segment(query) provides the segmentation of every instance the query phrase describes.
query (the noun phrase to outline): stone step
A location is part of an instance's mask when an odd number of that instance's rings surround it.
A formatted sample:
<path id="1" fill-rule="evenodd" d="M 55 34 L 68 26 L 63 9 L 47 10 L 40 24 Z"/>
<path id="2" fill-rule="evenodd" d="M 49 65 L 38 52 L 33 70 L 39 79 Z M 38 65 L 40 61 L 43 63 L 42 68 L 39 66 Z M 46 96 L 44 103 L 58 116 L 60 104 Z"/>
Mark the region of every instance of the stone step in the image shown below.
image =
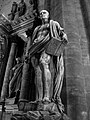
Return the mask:
<path id="1" fill-rule="evenodd" d="M 14 104 L 15 98 L 11 98 L 13 99 L 6 99 L 5 102 L 5 112 L 2 113 L 2 102 L 0 105 L 0 120 L 10 120 L 12 115 L 13 114 L 18 113 L 18 108 L 17 104 Z"/>
<path id="2" fill-rule="evenodd" d="M 0 120 L 10 120 L 10 119 L 12 115 L 13 114 L 14 114 L 18 113 L 18 109 L 17 105 L 11 104 L 13 105 L 5 105 L 5 109 L 6 108 L 4 113 L 3 111 L 3 117 L 2 114 L 2 106 L 0 104 Z"/>

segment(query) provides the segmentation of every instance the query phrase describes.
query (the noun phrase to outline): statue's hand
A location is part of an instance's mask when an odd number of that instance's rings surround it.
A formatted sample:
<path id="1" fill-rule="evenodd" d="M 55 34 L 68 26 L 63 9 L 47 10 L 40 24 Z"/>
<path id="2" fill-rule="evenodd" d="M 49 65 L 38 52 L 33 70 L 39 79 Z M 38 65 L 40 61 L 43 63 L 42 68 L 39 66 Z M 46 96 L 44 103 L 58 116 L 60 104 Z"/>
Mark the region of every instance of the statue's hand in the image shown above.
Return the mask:
<path id="1" fill-rule="evenodd" d="M 67 35 L 65 34 L 63 34 L 62 38 L 64 43 L 67 43 L 68 41 Z"/>

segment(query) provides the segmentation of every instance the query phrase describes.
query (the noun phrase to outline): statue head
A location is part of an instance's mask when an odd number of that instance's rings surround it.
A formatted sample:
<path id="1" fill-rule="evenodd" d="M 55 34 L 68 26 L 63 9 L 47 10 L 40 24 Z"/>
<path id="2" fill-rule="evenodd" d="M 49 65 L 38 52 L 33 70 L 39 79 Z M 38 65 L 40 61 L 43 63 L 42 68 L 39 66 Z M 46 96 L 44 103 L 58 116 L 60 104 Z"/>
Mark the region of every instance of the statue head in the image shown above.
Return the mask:
<path id="1" fill-rule="evenodd" d="M 13 5 L 17 5 L 17 3 L 15 2 L 13 2 Z"/>
<path id="2" fill-rule="evenodd" d="M 41 10 L 40 13 L 40 18 L 43 19 L 49 19 L 49 12 L 46 10 Z"/>

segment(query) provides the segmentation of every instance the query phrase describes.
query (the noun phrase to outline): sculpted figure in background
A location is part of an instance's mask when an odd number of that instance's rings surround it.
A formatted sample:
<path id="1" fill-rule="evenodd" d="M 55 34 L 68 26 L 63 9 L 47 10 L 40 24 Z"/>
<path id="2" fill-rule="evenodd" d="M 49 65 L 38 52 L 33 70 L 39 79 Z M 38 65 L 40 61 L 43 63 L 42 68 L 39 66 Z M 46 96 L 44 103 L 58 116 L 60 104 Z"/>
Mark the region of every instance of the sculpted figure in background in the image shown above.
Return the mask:
<path id="1" fill-rule="evenodd" d="M 42 101 L 44 103 L 49 103 L 53 101 L 56 102 L 61 105 L 61 102 L 60 95 L 62 87 L 64 71 L 63 54 L 61 54 L 58 56 L 52 53 L 51 54 L 46 50 L 47 48 L 48 40 L 49 42 L 52 38 L 56 38 L 65 43 L 67 43 L 67 35 L 65 34 L 63 29 L 57 21 L 51 20 L 50 21 L 50 17 L 48 11 L 44 10 L 43 9 L 40 13 L 40 16 L 42 23 L 40 26 L 36 27 L 33 33 L 32 40 L 32 44 L 28 50 L 27 56 L 29 56 L 35 71 L 35 76 L 36 94 L 36 101 Z"/>
<path id="2" fill-rule="evenodd" d="M 15 2 L 13 2 L 12 6 L 11 13 L 16 13 L 17 11 L 17 3 Z"/>
<path id="3" fill-rule="evenodd" d="M 17 11 L 19 15 L 19 17 L 25 14 L 26 10 L 26 5 L 24 1 L 25 0 L 20 0 L 22 1 L 18 4 L 18 8 Z"/>
<path id="4" fill-rule="evenodd" d="M 20 89 L 21 81 L 22 71 L 23 63 L 21 61 L 19 57 L 17 58 L 16 59 L 16 65 L 11 69 L 10 73 L 10 77 L 9 80 L 10 78 L 9 89 L 9 97 L 15 97 L 18 91 L 19 93 Z"/>
<path id="5" fill-rule="evenodd" d="M 12 13 L 8 14 L 8 19 L 13 20 L 14 20 L 15 15 L 17 11 L 18 4 L 15 2 L 13 2 L 11 10 L 11 12 Z"/>

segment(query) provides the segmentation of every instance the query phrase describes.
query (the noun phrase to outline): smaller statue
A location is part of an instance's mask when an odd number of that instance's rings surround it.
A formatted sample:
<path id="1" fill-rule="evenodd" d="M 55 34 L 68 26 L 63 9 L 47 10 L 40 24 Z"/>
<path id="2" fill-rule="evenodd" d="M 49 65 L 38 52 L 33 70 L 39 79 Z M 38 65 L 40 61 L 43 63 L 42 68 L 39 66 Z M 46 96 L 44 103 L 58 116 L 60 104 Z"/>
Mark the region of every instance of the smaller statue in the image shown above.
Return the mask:
<path id="1" fill-rule="evenodd" d="M 13 2 L 11 10 L 11 12 L 12 13 L 8 14 L 8 19 L 10 20 L 14 20 L 15 14 L 17 11 L 18 4 L 15 2 Z"/>
<path id="2" fill-rule="evenodd" d="M 11 69 L 10 73 L 10 77 L 9 80 L 10 78 L 9 89 L 9 96 L 10 98 L 15 97 L 17 93 L 20 89 L 21 81 L 22 71 L 23 63 L 22 63 L 20 58 L 18 58 L 20 57 L 16 58 L 16 65 Z"/>
<path id="3" fill-rule="evenodd" d="M 21 0 L 21 1 L 18 5 L 17 11 L 19 15 L 19 17 L 25 14 L 26 10 L 26 5 L 24 1 L 25 0 Z"/>
<path id="4" fill-rule="evenodd" d="M 33 0 L 29 0 L 30 5 L 32 5 L 33 4 Z"/>
<path id="5" fill-rule="evenodd" d="M 17 6 L 18 6 L 16 2 L 13 2 L 12 6 L 11 13 L 16 13 L 17 11 Z"/>

